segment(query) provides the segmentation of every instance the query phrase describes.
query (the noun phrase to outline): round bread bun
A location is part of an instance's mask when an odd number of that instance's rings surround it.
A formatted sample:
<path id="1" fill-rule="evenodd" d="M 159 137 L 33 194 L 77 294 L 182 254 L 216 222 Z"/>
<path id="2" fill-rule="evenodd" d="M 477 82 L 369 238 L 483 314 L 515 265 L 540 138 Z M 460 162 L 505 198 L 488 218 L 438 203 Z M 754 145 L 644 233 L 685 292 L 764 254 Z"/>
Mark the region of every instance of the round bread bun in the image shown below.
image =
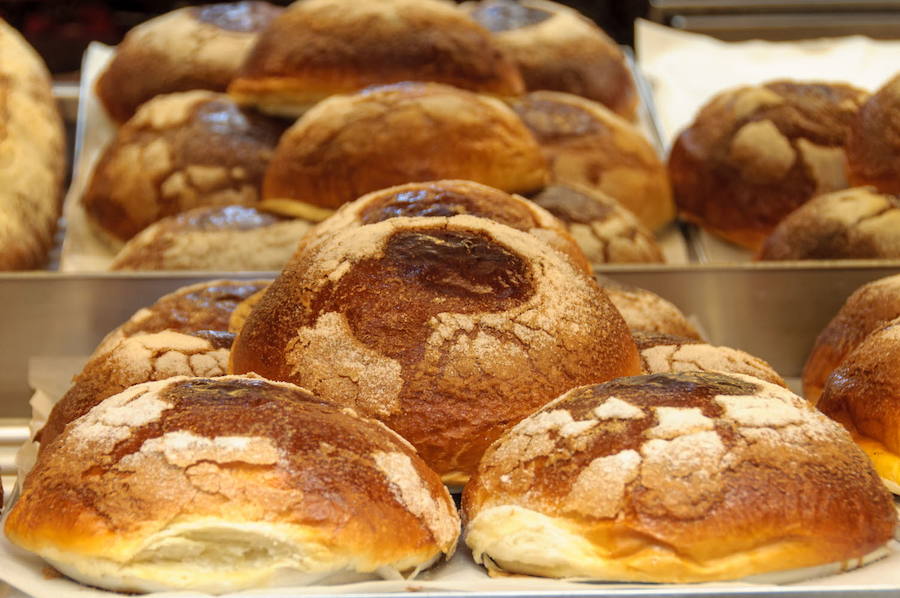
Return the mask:
<path id="1" fill-rule="evenodd" d="M 503 97 L 518 95 L 524 91 L 522 79 L 513 61 L 499 49 L 489 33 L 451 3 L 435 0 L 305 0 L 293 4 L 260 36 L 236 78 L 229 87 L 229 93 L 240 103 L 253 105 L 268 113 L 296 117 L 330 95 L 353 93 L 366 87 L 408 81 L 431 81 Z"/>
<path id="2" fill-rule="evenodd" d="M 897 516 L 892 502 L 863 453 L 855 447 L 846 431 L 784 388 L 748 376 L 693 372 L 632 377 L 572 390 L 519 423 L 490 447 L 462 496 L 463 519 L 467 522 L 466 540 L 476 561 L 492 570 L 552 577 L 573 577 L 611 581 L 679 583 L 737 579 L 758 574 L 835 563 L 842 568 L 882 548 L 892 538 Z"/>
<path id="3" fill-rule="evenodd" d="M 185 333 L 167 330 L 160 332 L 134 335 L 123 339 L 113 348 L 90 359 L 79 374 L 74 377 L 72 386 L 53 408 L 44 426 L 38 434 L 42 452 L 63 430 L 67 424 L 82 416 L 103 400 L 139 383 L 162 380 L 178 376 L 197 376 L 208 377 L 225 375 L 234 334 L 221 331 L 194 331 Z"/>
<path id="4" fill-rule="evenodd" d="M 795 210 L 780 222 L 766 239 L 757 257 L 762 260 L 869 259 L 900 258 L 900 197 L 879 193 L 872 188 L 862 187 L 835 192 L 814 197 Z"/>
<path id="5" fill-rule="evenodd" d="M 850 183 L 857 186 L 870 185 L 885 193 L 900 194 L 900 131 L 900 74 L 886 83 L 864 103 L 851 122 L 846 148 L 847 172 Z"/>
<path id="6" fill-rule="evenodd" d="M 874 331 L 882 327 L 895 318 L 900 317 L 900 273 L 865 284 L 849 296 L 839 311 L 819 334 L 804 366 L 802 376 L 804 397 L 814 405 L 818 401 L 826 380 L 850 352 Z"/>
<path id="7" fill-rule="evenodd" d="M 213 280 L 183 287 L 161 297 L 151 305 L 140 309 L 128 320 L 106 335 L 94 352 L 93 357 L 109 351 L 125 338 L 140 334 L 160 332 L 170 330 L 177 332 L 188 333 L 205 330 L 228 332 L 238 332 L 230 327 L 230 320 L 233 312 L 241 302 L 268 286 L 271 280 Z"/>
<path id="8" fill-rule="evenodd" d="M 147 227 L 126 243 L 110 265 L 110 270 L 195 270 L 218 271 L 280 271 L 293 253 L 302 237 L 313 227 L 314 223 L 302 218 L 290 218 L 267 212 L 248 206 L 231 205 L 227 206 L 202 207 L 164 218 Z"/>
<path id="9" fill-rule="evenodd" d="M 100 238 L 112 246 L 117 247 L 157 220 L 196 207 L 236 204 L 251 205 L 259 201 L 259 190 L 266 167 L 284 127 L 282 123 L 241 109 L 225 95 L 206 91 L 192 91 L 157 97 L 143 105 L 134 116 L 118 130 L 114 139 L 101 155 L 82 198 L 83 207 Z"/>
<path id="10" fill-rule="evenodd" d="M 658 230 L 675 218 L 675 210 L 665 166 L 648 140 L 631 124 L 596 102 L 569 94 L 547 91 L 531 92 L 511 105 L 538 140 L 549 165 L 551 181 L 559 183 L 583 185 L 600 191 L 619 201 L 623 207 L 634 213 L 638 220 L 650 230 Z"/>
<path id="11" fill-rule="evenodd" d="M 695 339 L 668 334 L 639 331 L 631 331 L 641 357 L 643 374 L 650 374 L 692 372 L 709 372 L 730 373 L 749 375 L 786 388 L 785 380 L 765 361 L 741 350 L 723 346 L 715 346 Z"/>
<path id="12" fill-rule="evenodd" d="M 871 459 L 878 473 L 892 492 L 900 495 L 900 318 L 896 318 L 870 334 L 846 356 L 827 379 L 817 406 L 822 412 L 843 424 L 850 431 L 857 443 Z"/>
<path id="13" fill-rule="evenodd" d="M 676 202 L 684 218 L 731 242 L 755 251 L 781 220 L 813 196 L 846 188 L 848 184 L 844 174 L 844 147 L 854 115 L 869 94 L 864 91 L 842 84 L 775 81 L 763 85 L 742 87 L 719 93 L 701 109 L 692 124 L 680 133 L 671 150 L 668 167 Z"/>
<path id="14" fill-rule="evenodd" d="M 402 185 L 373 192 L 343 206 L 333 215 L 318 225 L 303 241 L 304 245 L 311 243 L 313 239 L 352 227 L 358 227 L 398 217 L 436 217 L 443 218 L 465 214 L 489 219 L 536 236 L 567 257 L 586 273 L 591 274 L 591 266 L 581 249 L 560 221 L 545 209 L 521 197 L 470 181 L 454 180 L 437 181 Z"/>
<path id="15" fill-rule="evenodd" d="M 701 340 L 701 336 L 695 327 L 675 305 L 651 291 L 616 281 L 605 276 L 597 275 L 596 279 L 623 318 L 631 331 L 641 331 L 653 333 L 661 333 Z"/>
<path id="16" fill-rule="evenodd" d="M 653 234 L 617 201 L 599 190 L 575 184 L 551 184 L 532 198 L 533 202 L 545 209 L 564 223 L 583 253 L 591 264 L 597 265 L 609 263 L 656 263 L 665 262 L 665 258 Z"/>
<path id="17" fill-rule="evenodd" d="M 6 519 L 5 534 L 15 545 L 38 554 L 62 573 L 82 583 L 122 592 L 182 591 L 228 593 L 251 588 L 314 583 L 338 576 L 396 576 L 413 573 L 454 552 L 460 521 L 447 490 L 404 440 L 378 422 L 319 399 L 299 387 L 252 377 L 216 378 L 178 378 L 136 385 L 105 400 L 68 426 L 46 450 L 25 480 L 21 496 Z"/>
<path id="18" fill-rule="evenodd" d="M 462 215 L 449 218 L 395 218 L 338 233 L 310 244 L 291 261 L 253 309 L 235 341 L 231 357 L 232 373 L 255 372 L 270 378 L 292 381 L 328 400 L 344 404 L 383 421 L 411 442 L 425 461 L 449 484 L 465 483 L 485 448 L 506 428 L 562 392 L 574 386 L 639 372 L 638 354 L 623 320 L 593 280 L 552 248 L 531 235 L 483 218 Z"/>
<path id="19" fill-rule="evenodd" d="M 16 31 L 0 18 L 0 148 L 0 271 L 36 269 L 44 265 L 53 242 L 59 214 L 66 166 L 64 129 L 52 91 L 51 78 L 41 58 Z"/>
<path id="20" fill-rule="evenodd" d="M 368 89 L 357 94 L 333 96 L 315 106 L 286 131 L 280 141 L 265 176 L 262 195 L 267 199 L 287 198 L 321 208 L 334 209 L 367 193 L 399 184 L 444 179 L 463 179 L 478 182 L 511 193 L 532 192 L 544 186 L 546 170 L 539 146 L 522 122 L 504 103 L 496 99 L 438 84 L 403 83 Z"/>
<path id="21" fill-rule="evenodd" d="M 497 43 L 518 65 L 527 90 L 554 90 L 582 96 L 601 103 L 624 118 L 631 120 L 635 119 L 638 96 L 636 88 L 622 51 L 616 43 L 590 20 L 565 5 L 545 0 L 483 0 L 462 5 L 472 17 L 492 32 Z"/>
<path id="22" fill-rule="evenodd" d="M 109 115 L 120 123 L 132 117 L 140 105 L 158 95 L 200 89 L 224 92 L 245 59 L 260 32 L 283 10 L 266 2 L 247 1 L 180 8 L 140 24 L 129 31 L 117 48 L 114 57 L 97 79 L 94 89 Z"/>

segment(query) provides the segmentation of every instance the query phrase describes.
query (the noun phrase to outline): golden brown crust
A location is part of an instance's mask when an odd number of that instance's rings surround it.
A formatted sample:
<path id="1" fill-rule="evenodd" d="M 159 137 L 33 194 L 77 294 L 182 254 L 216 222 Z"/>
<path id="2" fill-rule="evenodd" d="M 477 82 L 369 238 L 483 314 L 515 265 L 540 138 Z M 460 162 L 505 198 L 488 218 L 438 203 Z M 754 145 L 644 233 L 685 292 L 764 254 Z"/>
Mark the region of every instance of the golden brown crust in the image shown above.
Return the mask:
<path id="1" fill-rule="evenodd" d="M 183 287 L 161 297 L 150 306 L 140 309 L 128 320 L 107 335 L 94 351 L 95 356 L 111 349 L 123 339 L 138 334 L 160 332 L 166 330 L 188 333 L 204 330 L 221 331 L 226 332 L 230 330 L 229 323 L 232 313 L 241 302 L 270 284 L 270 280 L 251 280 L 245 281 L 215 280 Z"/>
<path id="2" fill-rule="evenodd" d="M 675 305 L 651 291 L 619 282 L 598 274 L 596 279 L 624 319 L 630 330 L 643 332 L 668 334 L 700 340 L 701 336 L 695 327 Z"/>
<path id="3" fill-rule="evenodd" d="M 887 82 L 862 105 L 851 124 L 846 146 L 847 172 L 850 183 L 855 186 L 870 185 L 885 193 L 900 194 L 900 144 L 900 74 Z"/>
<path id="4" fill-rule="evenodd" d="M 115 241 L 126 241 L 157 220 L 198 206 L 251 205 L 259 201 L 259 190 L 266 167 L 284 127 L 283 123 L 241 109 L 226 96 L 205 91 L 193 91 L 160 96 L 145 104 L 117 133 L 98 161 L 81 202 L 91 222 Z"/>
<path id="5" fill-rule="evenodd" d="M 451 4 L 434 0 L 371 0 L 364 2 L 345 2 L 337 0 L 306 0 L 291 5 L 258 40 L 228 92 L 241 102 L 257 105 L 263 110 L 298 116 L 309 106 L 331 95 L 351 93 L 369 86 L 408 81 L 431 81 L 500 96 L 519 95 L 524 89 L 520 75 L 513 62 L 497 48 L 489 33 Z"/>
<path id="6" fill-rule="evenodd" d="M 736 88 L 719 94 L 701 109 L 693 123 L 678 136 L 670 153 L 668 167 L 676 202 L 683 217 L 732 242 L 756 251 L 780 220 L 815 195 L 846 188 L 843 148 L 855 113 L 868 96 L 866 92 L 844 84 L 806 83 L 775 81 L 761 86 Z"/>
<path id="7" fill-rule="evenodd" d="M 269 377 L 293 381 L 323 396 L 379 418 L 415 445 L 425 461 L 449 482 L 463 482 L 474 469 L 483 450 L 504 429 L 563 390 L 597 379 L 606 379 L 638 370 L 637 353 L 623 321 L 594 281 L 545 244 L 524 233 L 485 219 L 464 215 L 447 218 L 396 218 L 323 237 L 297 254 L 253 310 L 235 341 L 231 364 L 233 373 L 253 371 Z"/>
<path id="8" fill-rule="evenodd" d="M 40 57 L 15 30 L 0 18 L 0 157 L 0 266 L 0 270 L 22 270 L 39 268 L 45 263 L 56 229 L 65 175 L 65 145 L 63 125 L 52 93 L 50 76 Z"/>
<path id="9" fill-rule="evenodd" d="M 879 193 L 871 188 L 855 188 L 847 190 L 821 195 L 811 199 L 792 212 L 780 222 L 766 239 L 757 257 L 762 260 L 870 259 L 900 258 L 900 197 Z"/>
<path id="10" fill-rule="evenodd" d="M 126 243 L 110 265 L 110 270 L 193 270 L 216 271 L 276 271 L 281 269 L 293 253 L 300 240 L 314 224 L 302 218 L 286 218 L 248 206 L 230 205 L 197 208 L 161 219 L 146 228 Z"/>
<path id="11" fill-rule="evenodd" d="M 132 29 L 119 45 L 112 60 L 97 80 L 95 90 L 111 117 L 121 123 L 132 117 L 140 105 L 158 95 L 200 89 L 223 92 L 234 77 L 260 32 L 283 10 L 266 2 L 245 1 L 182 8 L 152 19 Z"/>
<path id="12" fill-rule="evenodd" d="M 311 243 L 318 237 L 348 228 L 371 224 L 398 217 L 437 217 L 444 218 L 463 214 L 486 218 L 535 235 L 565 255 L 586 273 L 591 274 L 591 265 L 562 222 L 538 205 L 523 198 L 472 181 L 454 180 L 444 180 L 402 185 L 373 192 L 345 205 L 334 215 L 321 223 L 303 239 L 303 245 Z"/>
<path id="13" fill-rule="evenodd" d="M 563 222 L 589 261 L 595 265 L 610 263 L 656 263 L 665 262 L 664 256 L 652 233 L 629 211 L 622 207 L 619 202 L 600 191 L 576 184 L 552 184 L 531 198 L 535 203 L 548 211 Z"/>
<path id="14" fill-rule="evenodd" d="M 253 377 L 181 378 L 135 386 L 104 401 L 70 426 L 51 444 L 28 476 L 20 498 L 5 524 L 6 535 L 18 545 L 37 552 L 72 575 L 95 585 L 105 571 L 90 571 L 92 565 L 114 570 L 103 586 L 128 591 L 163 587 L 225 592 L 267 582 L 280 567 L 318 574 L 345 569 L 371 572 L 382 566 L 408 570 L 454 550 L 459 522 L 449 495 L 439 479 L 401 438 L 379 423 L 328 403 L 297 387 Z M 245 569 L 245 579 L 235 579 L 235 569 Z M 228 547 L 216 561 L 211 553 Z"/>
<path id="15" fill-rule="evenodd" d="M 665 166 L 648 140 L 629 123 L 595 102 L 569 94 L 547 91 L 531 92 L 513 103 L 514 109 L 538 140 L 548 162 L 552 181 L 564 184 L 578 184 L 597 189 L 619 201 L 624 207 L 634 213 L 640 222 L 650 230 L 657 230 L 673 219 L 675 211 Z"/>
<path id="16" fill-rule="evenodd" d="M 499 100 L 438 84 L 404 83 L 374 88 L 352 95 L 331 97 L 315 106 L 283 134 L 266 174 L 263 186 L 263 198 L 290 198 L 317 206 L 334 209 L 369 192 L 404 183 L 445 179 L 471 180 L 509 192 L 522 193 L 537 190 L 545 183 L 546 171 L 540 149 L 532 136 L 512 111 Z"/>
<path id="17" fill-rule="evenodd" d="M 787 390 L 747 376 L 701 373 L 641 376 L 573 390 L 514 427 L 489 449 L 463 495 L 464 518 L 468 525 L 467 542 L 478 553 L 485 551 L 489 566 L 516 565 L 514 549 L 534 574 L 596 577 L 605 570 L 607 580 L 681 582 L 733 579 L 760 573 L 856 559 L 886 544 L 892 537 L 896 516 L 892 502 L 866 458 L 843 429 Z M 496 538 L 496 526 L 488 523 L 492 508 L 524 508 L 546 516 L 543 520 L 569 532 L 583 549 L 572 548 L 576 556 L 551 562 L 547 546 L 554 537 L 539 535 L 528 543 L 515 522 L 507 520 L 506 537 Z"/>
<path id="18" fill-rule="evenodd" d="M 634 83 L 621 50 L 616 43 L 591 21 L 564 5 L 544 0 L 526 0 L 519 2 L 504 0 L 485 0 L 471 5 L 463 5 L 476 20 L 493 32 L 498 45 L 516 62 L 529 91 L 548 90 L 565 92 L 595 100 L 630 121 L 635 118 L 638 97 Z"/>
<path id="19" fill-rule="evenodd" d="M 818 336 L 804 366 L 802 375 L 804 395 L 812 404 L 816 404 L 828 377 L 850 352 L 870 334 L 895 318 L 900 317 L 900 274 L 871 282 L 857 289 L 845 302 L 839 311 Z"/>

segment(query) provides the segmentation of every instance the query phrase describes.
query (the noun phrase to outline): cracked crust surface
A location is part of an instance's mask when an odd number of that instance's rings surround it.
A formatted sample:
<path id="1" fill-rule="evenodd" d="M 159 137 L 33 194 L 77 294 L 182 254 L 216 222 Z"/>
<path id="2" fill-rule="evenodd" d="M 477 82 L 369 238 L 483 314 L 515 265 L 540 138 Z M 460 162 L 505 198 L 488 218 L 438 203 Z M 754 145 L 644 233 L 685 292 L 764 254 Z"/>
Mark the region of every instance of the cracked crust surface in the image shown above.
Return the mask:
<path id="1" fill-rule="evenodd" d="M 279 271 L 294 252 L 301 238 L 313 227 L 313 222 L 300 218 L 289 218 L 262 211 L 250 206 L 231 205 L 218 207 L 202 207 L 164 218 L 147 227 L 126 243 L 110 265 L 110 270 L 195 270 L 218 271 Z"/>
<path id="2" fill-rule="evenodd" d="M 657 230 L 674 219 L 675 211 L 665 166 L 648 140 L 631 124 L 595 102 L 566 93 L 547 91 L 531 92 L 512 103 L 513 108 L 538 140 L 549 166 L 551 181 L 563 184 L 581 185 L 598 190 L 614 198 L 635 215 L 640 222 L 650 230 Z"/>
<path id="3" fill-rule="evenodd" d="M 816 404 L 826 381 L 832 372 L 854 348 L 873 332 L 882 327 L 895 318 L 900 317 L 900 274 L 870 282 L 862 286 L 849 296 L 839 311 L 818 335 L 804 366 L 802 375 L 804 395 L 812 404 Z"/>
<path id="4" fill-rule="evenodd" d="M 528 234 L 482 218 L 460 215 L 447 218 L 395 218 L 323 237 L 297 254 L 252 311 L 236 340 L 231 360 L 232 372 L 256 372 L 271 378 L 293 381 L 322 396 L 380 418 L 416 446 L 423 459 L 449 482 L 465 482 L 486 446 L 506 428 L 569 387 L 639 371 L 638 356 L 624 322 L 595 283 L 554 250 Z"/>
<path id="5" fill-rule="evenodd" d="M 463 4 L 463 8 L 485 27 L 492 31 L 498 44 L 518 65 L 527 91 L 548 90 L 566 92 L 599 102 L 626 119 L 632 120 L 636 117 L 637 92 L 622 51 L 616 43 L 591 21 L 567 6 L 544 0 L 525 0 L 517 3 L 507 0 L 486 0 L 481 2 Z"/>
<path id="6" fill-rule="evenodd" d="M 641 356 L 643 374 L 674 373 L 697 371 L 706 372 L 734 373 L 752 376 L 783 387 L 787 387 L 785 381 L 767 362 L 744 351 L 724 346 L 714 346 L 695 339 L 660 333 L 651 333 L 633 330 L 632 334 Z"/>
<path id="7" fill-rule="evenodd" d="M 621 314 L 630 330 L 652 333 L 661 333 L 701 340 L 700 334 L 694 326 L 675 305 L 651 291 L 619 282 L 597 274 L 596 279 L 606 293 L 610 300 Z"/>
<path id="8" fill-rule="evenodd" d="M 369 86 L 408 81 L 430 81 L 503 97 L 518 95 L 524 91 L 521 76 L 513 61 L 499 49 L 489 33 L 452 4 L 435 0 L 369 0 L 365 2 L 346 2 L 338 0 L 306 0 L 291 5 L 260 37 L 233 83 L 229 87 L 229 93 L 243 104 L 251 104 L 266 112 L 295 117 L 330 95 L 352 93 Z"/>
<path id="9" fill-rule="evenodd" d="M 105 352 L 117 345 L 122 339 L 138 334 L 160 332 L 166 330 L 188 333 L 203 330 L 238 332 L 230 327 L 231 315 L 242 302 L 269 285 L 270 280 L 249 280 L 245 281 L 213 280 L 183 287 L 161 297 L 151 305 L 140 309 L 128 320 L 109 333 L 96 348 L 93 354 L 95 356 Z"/>
<path id="10" fill-rule="evenodd" d="M 681 373 L 632 377 L 572 390 L 513 427 L 489 449 L 462 496 L 468 543 L 479 563 L 508 572 L 650 582 L 691 582 L 738 578 L 754 574 L 860 558 L 891 540 L 896 517 L 891 500 L 866 458 L 840 426 L 785 389 L 748 376 L 705 373 Z"/>
<path id="11" fill-rule="evenodd" d="M 817 196 L 802 205 L 781 221 L 766 239 L 758 255 L 758 259 L 765 260 L 868 259 L 900 258 L 900 197 L 877 192 L 872 188 L 863 187 Z"/>
<path id="12" fill-rule="evenodd" d="M 0 19 L 0 153 L 0 270 L 38 269 L 45 261 L 56 230 L 65 173 L 65 146 L 63 125 L 52 94 L 50 75 L 40 57 L 15 30 Z"/>
<path id="13" fill-rule="evenodd" d="M 403 573 L 454 552 L 460 522 L 447 490 L 404 440 L 380 423 L 321 400 L 299 387 L 254 377 L 231 376 L 218 378 L 179 378 L 136 385 L 104 401 L 68 427 L 46 451 L 24 482 L 22 495 L 6 522 L 5 532 L 14 543 L 39 554 L 74 578 L 122 592 L 185 589 L 222 593 L 278 582 L 278 571 L 308 575 L 306 583 L 337 571 L 372 572 L 381 568 Z"/>
<path id="14" fill-rule="evenodd" d="M 333 96 L 316 105 L 283 134 L 266 174 L 263 186 L 263 198 L 288 198 L 325 208 L 334 209 L 369 192 L 409 182 L 460 179 L 475 181 L 511 193 L 533 192 L 545 184 L 546 168 L 538 144 L 517 116 L 502 101 L 436 83 L 401 83 L 394 85 L 371 88 L 357 94 Z"/>
<path id="15" fill-rule="evenodd" d="M 887 82 L 861 106 L 851 125 L 846 147 L 847 171 L 849 182 L 854 185 L 871 185 L 885 193 L 900 194 L 900 108 L 900 74 Z"/>
<path id="16" fill-rule="evenodd" d="M 159 219 L 201 206 L 252 205 L 259 201 L 259 192 L 265 169 L 284 128 L 283 123 L 241 109 L 225 95 L 206 91 L 192 91 L 160 96 L 143 105 L 133 117 L 118 130 L 114 139 L 101 155 L 82 200 L 87 216 L 99 234 L 113 245 L 126 241 Z"/>
<path id="17" fill-rule="evenodd" d="M 651 232 L 617 201 L 598 190 L 572 184 L 568 185 L 552 184 L 531 198 L 533 202 L 545 209 L 562 221 L 592 265 L 611 263 L 660 263 L 665 261 L 662 251 Z"/>
<path id="18" fill-rule="evenodd" d="M 181 8 L 147 21 L 131 29 L 117 48 L 113 59 L 97 80 L 95 90 L 110 116 L 120 123 L 130 119 L 142 104 L 158 95 L 200 89 L 223 92 L 234 77 L 254 43 L 260 30 L 264 29 L 283 9 L 265 2 L 250 1 Z"/>
<path id="19" fill-rule="evenodd" d="M 729 241 L 757 251 L 765 238 L 783 218 L 814 196 L 846 188 L 848 184 L 844 176 L 844 147 L 855 113 L 868 97 L 868 93 L 844 84 L 804 83 L 784 80 L 753 87 L 742 87 L 718 94 L 700 110 L 693 123 L 678 135 L 669 157 L 668 170 L 680 215 Z"/>
<path id="20" fill-rule="evenodd" d="M 559 219 L 538 204 L 521 197 L 470 181 L 458 180 L 444 180 L 403 185 L 373 192 L 343 206 L 332 216 L 317 226 L 302 243 L 309 244 L 316 237 L 331 235 L 352 226 L 357 227 L 399 217 L 447 217 L 463 214 L 490 219 L 538 237 L 566 256 L 587 273 L 591 273 L 591 267 L 585 255 Z"/>

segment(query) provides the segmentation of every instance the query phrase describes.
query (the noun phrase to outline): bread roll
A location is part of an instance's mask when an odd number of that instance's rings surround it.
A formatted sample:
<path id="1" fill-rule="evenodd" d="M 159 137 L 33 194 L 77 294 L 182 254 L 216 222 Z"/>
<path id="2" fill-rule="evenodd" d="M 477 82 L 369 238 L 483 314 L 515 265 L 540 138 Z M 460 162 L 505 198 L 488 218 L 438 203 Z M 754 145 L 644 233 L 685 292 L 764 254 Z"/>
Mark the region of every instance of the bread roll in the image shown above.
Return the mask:
<path id="1" fill-rule="evenodd" d="M 814 196 L 846 188 L 848 184 L 844 172 L 844 147 L 854 115 L 869 94 L 844 84 L 775 81 L 764 85 L 740 87 L 718 94 L 699 111 L 693 123 L 679 134 L 670 153 L 668 167 L 676 202 L 682 217 L 727 240 L 752 250 L 758 250 L 766 237 L 783 218 Z"/>
<path id="2" fill-rule="evenodd" d="M 900 110 L 900 74 L 887 82 L 863 104 L 851 122 L 846 148 L 847 168 L 848 179 L 852 185 L 871 185 L 883 193 L 900 194 L 900 120 L 897 115 Z"/>
<path id="3" fill-rule="evenodd" d="M 202 207 L 164 218 L 147 227 L 123 246 L 110 266 L 110 270 L 176 270 L 249 271 L 280 270 L 294 252 L 300 240 L 312 227 L 314 223 L 302 218 L 288 218 L 247 206 L 230 205 L 218 207 Z"/>
<path id="4" fill-rule="evenodd" d="M 871 188 L 854 188 L 847 190 L 817 196 L 802 205 L 781 221 L 766 239 L 758 255 L 760 260 L 869 259 L 900 258 L 900 200 L 897 196 L 882 194 Z"/>
<path id="5" fill-rule="evenodd" d="M 636 88 L 622 51 L 616 43 L 591 21 L 565 5 L 543 0 L 484 0 L 462 4 L 474 18 L 493 33 L 498 45 L 517 63 L 528 91 L 553 90 L 582 96 L 601 103 L 626 119 L 635 119 L 638 95 Z"/>
<path id="6" fill-rule="evenodd" d="M 26 479 L 22 493 L 6 521 L 5 532 L 12 543 L 36 553 L 67 576 L 93 586 L 123 592 L 183 591 L 226 593 L 257 587 L 314 583 L 341 574 L 408 575 L 454 552 L 460 524 L 451 498 L 437 476 L 426 467 L 407 443 L 381 424 L 321 400 L 297 387 L 253 377 L 179 378 L 136 385 L 105 400 L 71 425 L 48 447 Z"/>
<path id="7" fill-rule="evenodd" d="M 601 191 L 574 184 L 568 185 L 552 184 L 531 198 L 534 202 L 561 220 L 565 225 L 591 264 L 597 265 L 609 263 L 653 263 L 666 262 L 663 254 L 652 233 L 641 224 L 632 213 L 621 206 L 618 202 Z"/>
<path id="8" fill-rule="evenodd" d="M 304 240 L 304 244 L 312 243 L 316 237 L 330 235 L 348 228 L 367 225 L 398 217 L 433 217 L 442 218 L 465 214 L 489 219 L 536 236 L 567 257 L 578 267 L 590 275 L 591 267 L 584 254 L 561 222 L 550 213 L 537 205 L 519 196 L 509 194 L 490 187 L 469 181 L 453 180 L 443 180 L 430 182 L 401 185 L 373 192 L 343 206 L 339 211 L 316 227 Z"/>
<path id="9" fill-rule="evenodd" d="M 283 129 L 282 123 L 240 109 L 225 95 L 203 90 L 160 96 L 147 103 L 121 128 L 99 159 L 81 201 L 90 221 L 101 238 L 116 248 L 146 227 L 160 219 L 197 207 L 235 204 L 252 205 L 259 201 L 259 190 L 265 169 Z"/>
<path id="10" fill-rule="evenodd" d="M 834 563 L 843 568 L 886 545 L 892 538 L 897 516 L 892 502 L 866 458 L 843 429 L 784 388 L 739 374 L 683 373 L 632 377 L 572 390 L 519 423 L 489 448 L 463 495 L 463 516 L 467 523 L 466 539 L 476 561 L 492 570 L 546 576 L 634 582 L 698 582 L 733 579 L 764 573 Z"/>
<path id="11" fill-rule="evenodd" d="M 52 93 L 50 76 L 40 57 L 15 30 L 0 18 L 0 139 L 0 270 L 22 270 L 39 268 L 45 263 L 56 229 L 65 174 L 65 145 L 63 125 Z"/>
<path id="12" fill-rule="evenodd" d="M 158 95 L 200 89 L 223 92 L 234 77 L 260 32 L 283 10 L 266 2 L 247 1 L 180 8 L 140 24 L 129 31 L 117 48 L 114 57 L 97 79 L 95 90 L 110 116 L 120 123 L 132 117 L 140 105 Z"/>
<path id="13" fill-rule="evenodd" d="M 675 305 L 651 291 L 616 281 L 607 277 L 598 275 L 596 279 L 624 319 L 629 330 L 668 334 L 700 340 L 701 336 L 695 327 Z"/>
<path id="14" fill-rule="evenodd" d="M 228 92 L 240 103 L 253 105 L 268 113 L 296 117 L 329 95 L 352 93 L 369 86 L 408 81 L 430 81 L 500 96 L 513 96 L 523 92 L 522 79 L 514 63 L 498 49 L 490 34 L 451 3 L 434 0 L 306 0 L 292 4 L 260 37 Z"/>
<path id="15" fill-rule="evenodd" d="M 332 97 L 315 106 L 286 131 L 279 143 L 264 180 L 263 193 L 265 198 L 288 198 L 322 208 L 334 209 L 367 193 L 399 184 L 444 179 L 465 179 L 488 185 L 507 192 L 521 193 L 538 190 L 545 184 L 546 169 L 537 143 L 516 115 L 499 100 L 438 84 L 403 83 L 395 85 L 373 88 L 357 94 Z"/>
<path id="16" fill-rule="evenodd" d="M 900 318 L 896 318 L 871 333 L 846 356 L 826 380 L 818 405 L 822 412 L 845 425 L 861 448 L 869 455 L 878 473 L 892 492 L 900 495 Z"/>
<path id="17" fill-rule="evenodd" d="M 650 142 L 631 124 L 595 102 L 569 94 L 543 91 L 530 93 L 512 104 L 514 109 L 538 140 L 549 165 L 551 181 L 559 183 L 583 185 L 600 191 L 619 201 L 623 207 L 634 213 L 640 222 L 650 230 L 658 230 L 674 218 L 675 210 L 665 167 Z"/>
<path id="18" fill-rule="evenodd" d="M 160 332 L 166 330 L 188 333 L 204 330 L 228 332 L 238 332 L 228 327 L 233 312 L 240 303 L 260 290 L 266 288 L 271 281 L 267 280 L 213 280 L 183 287 L 161 297 L 151 305 L 140 309 L 128 320 L 106 335 L 94 352 L 95 356 L 110 350 L 123 339 L 139 334 Z"/>
<path id="19" fill-rule="evenodd" d="M 411 442 L 425 461 L 450 484 L 464 483 L 491 441 L 505 429 L 553 397 L 574 386 L 639 372 L 638 355 L 624 322 L 595 282 L 561 255 L 531 235 L 482 218 L 463 215 L 447 218 L 396 218 L 334 234 L 309 245 L 291 261 L 254 308 L 237 337 L 231 356 L 231 372 L 251 372 L 296 383 L 321 396 L 379 418 Z"/>
<path id="20" fill-rule="evenodd" d="M 783 378 L 765 361 L 741 350 L 725 346 L 716 346 L 691 338 L 661 333 L 653 333 L 641 331 L 631 331 L 641 356 L 643 374 L 694 372 L 713 372 L 749 375 L 783 387 L 787 387 Z"/>
<path id="21" fill-rule="evenodd" d="M 900 274 L 871 282 L 859 288 L 849 297 L 836 315 L 819 334 L 804 366 L 802 375 L 804 396 L 813 404 L 817 403 L 825 382 L 831 373 L 857 345 L 871 333 L 895 318 L 900 317 Z"/>

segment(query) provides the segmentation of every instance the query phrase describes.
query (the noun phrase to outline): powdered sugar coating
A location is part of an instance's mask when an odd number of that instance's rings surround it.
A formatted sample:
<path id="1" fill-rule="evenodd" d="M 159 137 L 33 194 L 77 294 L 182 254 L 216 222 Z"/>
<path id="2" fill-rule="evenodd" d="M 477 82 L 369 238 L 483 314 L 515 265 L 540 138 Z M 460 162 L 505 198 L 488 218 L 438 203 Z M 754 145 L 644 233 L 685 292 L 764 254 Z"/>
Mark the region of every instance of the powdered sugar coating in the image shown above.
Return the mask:
<path id="1" fill-rule="evenodd" d="M 655 427 L 648 429 L 645 433 L 649 438 L 658 439 L 671 439 L 688 434 L 712 430 L 714 426 L 714 420 L 703 415 L 700 409 L 693 407 L 689 408 L 657 407 L 654 410 L 658 422 Z"/>
<path id="2" fill-rule="evenodd" d="M 643 410 L 627 402 L 615 397 L 610 397 L 591 412 L 598 419 L 640 419 L 647 416 Z"/>
<path id="3" fill-rule="evenodd" d="M 784 385 L 782 378 L 768 363 L 743 351 L 728 347 L 692 342 L 688 338 L 682 343 L 674 337 L 670 340 L 661 340 L 664 344 L 646 347 L 642 346 L 640 352 L 644 372 L 649 374 L 671 372 L 702 371 L 746 374 L 782 385 Z"/>
<path id="4" fill-rule="evenodd" d="M 621 510 L 625 496 L 625 489 L 640 473 L 641 456 L 635 450 L 626 450 L 614 455 L 596 458 L 578 474 L 565 501 L 565 508 L 593 517 L 612 518 Z"/>

